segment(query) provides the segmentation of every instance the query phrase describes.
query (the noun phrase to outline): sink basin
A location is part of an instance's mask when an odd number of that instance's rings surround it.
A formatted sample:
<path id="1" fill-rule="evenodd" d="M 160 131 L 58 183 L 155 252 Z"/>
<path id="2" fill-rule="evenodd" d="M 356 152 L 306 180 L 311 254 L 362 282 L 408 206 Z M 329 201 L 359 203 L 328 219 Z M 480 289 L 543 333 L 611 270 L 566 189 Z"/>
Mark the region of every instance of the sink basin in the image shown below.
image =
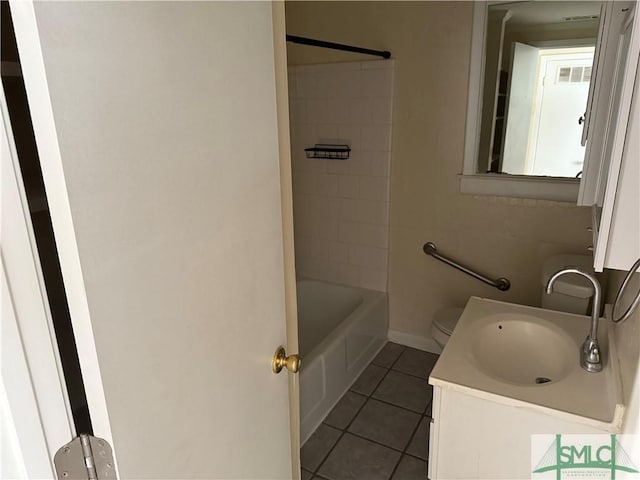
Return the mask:
<path id="1" fill-rule="evenodd" d="M 462 393 L 513 406 L 528 408 L 579 421 L 587 425 L 615 432 L 620 427 L 623 410 L 620 377 L 616 362 L 615 343 L 609 335 L 608 321 L 599 320 L 598 337 L 603 358 L 603 370 L 598 373 L 588 373 L 580 366 L 580 349 L 590 327 L 589 317 L 486 299 L 471 297 L 453 333 L 428 379 L 431 385 L 454 390 Z"/>
<path id="2" fill-rule="evenodd" d="M 522 385 L 540 385 L 554 382 L 563 379 L 571 371 L 573 366 L 578 360 L 578 346 L 568 334 L 552 323 L 531 315 L 506 313 L 487 316 L 473 334 L 476 339 L 472 347 L 472 353 L 476 360 L 476 364 L 485 374 L 510 383 Z"/>

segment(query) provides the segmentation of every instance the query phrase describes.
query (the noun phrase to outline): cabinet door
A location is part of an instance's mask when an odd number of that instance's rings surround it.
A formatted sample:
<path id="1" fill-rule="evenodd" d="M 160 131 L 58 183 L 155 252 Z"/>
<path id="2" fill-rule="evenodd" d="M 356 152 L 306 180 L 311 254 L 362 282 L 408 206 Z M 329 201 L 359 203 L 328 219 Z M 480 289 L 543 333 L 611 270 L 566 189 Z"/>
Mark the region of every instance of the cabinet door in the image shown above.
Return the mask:
<path id="1" fill-rule="evenodd" d="M 600 232 L 595 259 L 598 265 L 602 262 L 603 267 L 621 270 L 628 270 L 633 263 L 640 257 L 640 70 L 637 69 L 634 90 L 629 120 L 624 138 L 624 147 L 618 176 L 611 175 L 611 182 L 607 187 Z M 605 223 L 608 223 L 608 235 L 605 239 Z"/>
<path id="2" fill-rule="evenodd" d="M 633 81 L 635 70 L 633 63 L 637 63 L 638 51 L 632 40 L 634 22 L 637 17 L 637 9 L 634 2 L 609 2 L 605 7 L 596 55 L 594 62 L 595 67 L 591 95 L 588 101 L 587 120 L 588 120 L 585 158 L 577 204 L 581 206 L 603 205 L 603 198 L 611 163 L 612 140 L 617 129 L 624 126 L 619 122 L 620 117 L 626 121 L 630 99 L 624 97 Z"/>
<path id="3" fill-rule="evenodd" d="M 640 136 L 638 121 L 638 83 L 637 76 L 638 58 L 640 54 L 640 33 L 637 20 L 638 9 L 631 8 L 628 12 L 629 16 L 622 27 L 619 39 L 617 76 L 613 92 L 614 102 L 612 109 L 611 121 L 608 127 L 604 155 L 610 163 L 606 177 L 602 179 L 602 200 L 596 199 L 598 205 L 602 205 L 602 214 L 596 230 L 596 241 L 594 259 L 594 268 L 600 272 L 603 268 L 628 269 L 640 255 L 638 227 L 639 206 L 638 193 L 638 136 Z"/>

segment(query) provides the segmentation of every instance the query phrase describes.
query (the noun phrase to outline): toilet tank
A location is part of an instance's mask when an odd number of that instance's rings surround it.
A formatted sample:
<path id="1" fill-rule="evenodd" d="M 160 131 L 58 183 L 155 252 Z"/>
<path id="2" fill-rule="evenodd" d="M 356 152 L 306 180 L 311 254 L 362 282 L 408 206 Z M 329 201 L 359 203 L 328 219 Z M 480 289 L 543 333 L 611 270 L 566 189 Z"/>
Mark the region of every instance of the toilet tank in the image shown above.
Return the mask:
<path id="1" fill-rule="evenodd" d="M 546 285 L 550 277 L 558 271 L 570 266 L 575 267 L 587 273 L 594 274 L 592 257 L 583 255 L 555 255 L 546 260 L 542 269 L 542 287 L 541 306 L 546 309 L 585 315 L 589 313 L 589 304 L 594 292 L 593 285 L 585 278 L 576 274 L 566 274 L 558 278 L 554 284 L 554 291 L 550 295 L 545 292 Z"/>

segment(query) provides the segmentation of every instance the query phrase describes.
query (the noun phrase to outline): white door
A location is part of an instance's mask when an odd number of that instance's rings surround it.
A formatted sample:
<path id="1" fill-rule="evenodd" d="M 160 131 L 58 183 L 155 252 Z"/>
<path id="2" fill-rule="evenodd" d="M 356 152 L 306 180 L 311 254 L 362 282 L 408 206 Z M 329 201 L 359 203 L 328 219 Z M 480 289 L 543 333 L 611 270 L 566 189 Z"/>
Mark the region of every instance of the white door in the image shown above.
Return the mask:
<path id="1" fill-rule="evenodd" d="M 53 456 L 60 445 L 68 442 L 74 435 L 73 425 L 54 335 L 41 271 L 37 261 L 38 255 L 17 160 L 4 94 L 0 87 L 1 194 L 0 199 L 0 308 L 0 479 L 37 479 L 54 477 Z"/>
<path id="2" fill-rule="evenodd" d="M 276 346 L 286 344 L 283 254 L 283 231 L 278 144 L 274 51 L 285 38 L 275 37 L 271 3 L 264 2 L 16 2 L 11 4 L 18 44 L 59 254 L 95 434 L 112 441 L 120 478 L 200 478 L 279 479 L 293 476 L 287 374 L 273 375 L 270 364 Z"/>
<path id="3" fill-rule="evenodd" d="M 585 113 L 593 60 L 593 52 L 569 55 L 547 56 L 541 60 L 541 69 L 543 77 L 541 88 L 539 109 L 536 113 L 532 130 L 531 151 L 527 174 L 575 178 L 582 169 L 584 159 L 585 149 L 581 144 L 582 126 L 579 120 Z"/>

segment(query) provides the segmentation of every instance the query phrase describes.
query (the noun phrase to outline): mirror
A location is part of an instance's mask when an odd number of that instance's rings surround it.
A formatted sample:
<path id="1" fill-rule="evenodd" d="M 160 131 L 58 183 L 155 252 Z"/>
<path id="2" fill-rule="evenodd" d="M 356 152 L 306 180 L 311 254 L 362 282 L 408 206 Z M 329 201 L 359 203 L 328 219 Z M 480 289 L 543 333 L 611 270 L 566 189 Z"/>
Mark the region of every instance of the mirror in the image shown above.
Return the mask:
<path id="1" fill-rule="evenodd" d="M 476 173 L 495 173 L 544 177 L 580 178 L 585 154 L 583 134 L 584 117 L 591 83 L 594 54 L 598 33 L 601 3 L 590 1 L 522 1 L 520 2 L 492 4 L 488 7 L 485 28 L 484 76 L 481 93 L 482 101 Z"/>

